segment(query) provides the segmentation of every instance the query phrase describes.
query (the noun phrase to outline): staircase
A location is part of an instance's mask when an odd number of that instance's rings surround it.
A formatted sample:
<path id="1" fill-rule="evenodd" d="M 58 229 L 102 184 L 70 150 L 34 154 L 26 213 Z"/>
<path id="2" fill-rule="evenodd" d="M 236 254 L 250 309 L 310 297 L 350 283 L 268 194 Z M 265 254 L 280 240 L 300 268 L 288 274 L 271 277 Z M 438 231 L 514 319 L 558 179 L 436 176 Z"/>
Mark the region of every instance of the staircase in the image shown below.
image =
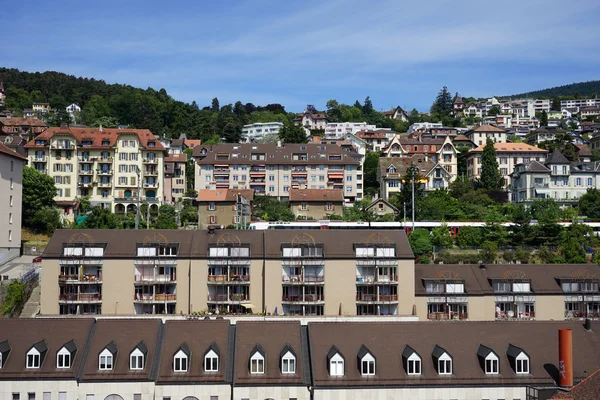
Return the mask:
<path id="1" fill-rule="evenodd" d="M 28 300 L 25 304 L 19 318 L 35 318 L 40 311 L 40 306 L 41 288 L 38 284 L 32 291 L 30 296 Z"/>

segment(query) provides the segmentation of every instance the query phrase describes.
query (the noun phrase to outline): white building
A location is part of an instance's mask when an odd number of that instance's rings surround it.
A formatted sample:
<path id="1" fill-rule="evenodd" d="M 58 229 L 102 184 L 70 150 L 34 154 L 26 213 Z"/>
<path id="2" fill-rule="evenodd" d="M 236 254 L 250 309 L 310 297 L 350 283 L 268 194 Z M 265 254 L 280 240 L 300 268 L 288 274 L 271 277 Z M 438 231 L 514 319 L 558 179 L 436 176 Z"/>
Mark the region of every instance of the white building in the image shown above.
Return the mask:
<path id="1" fill-rule="evenodd" d="M 264 123 L 257 123 L 246 125 L 245 124 L 242 130 L 242 143 L 254 142 L 262 139 L 266 136 L 277 136 L 284 125 L 282 122 L 266 122 Z"/>
<path id="2" fill-rule="evenodd" d="M 27 164 L 27 159 L 13 151 L 0 142 L 0 266 L 10 260 L 19 256 L 21 244 L 21 227 L 23 167 Z"/>
<path id="3" fill-rule="evenodd" d="M 408 133 L 411 134 L 420 130 L 426 130 L 434 128 L 443 128 L 443 124 L 441 123 L 436 123 L 424 122 L 420 123 L 415 123 L 409 126 Z"/>
<path id="4" fill-rule="evenodd" d="M 579 112 L 579 109 L 583 107 L 587 107 L 600 106 L 600 99 L 594 98 L 596 99 L 581 99 L 565 100 L 561 100 L 561 109 L 567 109 L 570 111 Z"/>
<path id="5" fill-rule="evenodd" d="M 81 112 L 81 107 L 74 103 L 65 108 L 67 112 L 71 118 L 72 119 L 74 119 L 75 113 L 77 113 Z"/>
<path id="6" fill-rule="evenodd" d="M 330 140 L 331 139 L 338 139 L 343 137 L 347 134 L 355 134 L 360 131 L 365 130 L 379 130 L 382 128 L 378 128 L 374 125 L 370 125 L 365 122 L 340 122 L 336 123 L 327 123 L 325 130 L 325 138 Z"/>

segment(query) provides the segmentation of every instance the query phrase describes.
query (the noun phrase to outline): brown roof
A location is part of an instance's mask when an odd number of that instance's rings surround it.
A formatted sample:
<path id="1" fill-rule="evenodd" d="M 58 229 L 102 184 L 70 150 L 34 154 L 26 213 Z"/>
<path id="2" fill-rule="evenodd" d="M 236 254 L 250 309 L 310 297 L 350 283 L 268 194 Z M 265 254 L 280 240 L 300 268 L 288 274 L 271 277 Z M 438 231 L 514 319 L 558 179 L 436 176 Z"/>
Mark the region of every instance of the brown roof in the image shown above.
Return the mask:
<path id="1" fill-rule="evenodd" d="M 401 137 L 398 142 L 402 145 L 421 145 L 419 144 L 426 145 L 440 145 L 444 143 L 445 142 L 445 138 L 426 138 L 420 139 L 405 137 Z"/>
<path id="2" fill-rule="evenodd" d="M 202 141 L 198 139 L 185 139 L 184 144 L 189 148 L 193 148 L 202 144 Z"/>
<path id="3" fill-rule="evenodd" d="M 597 400 L 600 395 L 600 370 L 598 370 L 576 385 L 567 392 L 562 392 L 550 398 L 552 399 L 560 399 L 583 400 Z"/>
<path id="4" fill-rule="evenodd" d="M 470 136 L 468 135 L 475 132 L 480 133 L 506 133 L 507 131 L 506 129 L 495 126 L 493 125 L 485 124 L 473 128 L 465 133 L 467 134 L 465 135 Z"/>
<path id="5" fill-rule="evenodd" d="M 299 321 L 287 322 L 238 322 L 236 329 L 236 356 L 234 385 L 272 384 L 281 385 L 302 385 L 304 368 L 308 366 L 308 360 L 304 360 L 304 350 L 301 344 L 301 327 Z M 251 374 L 249 368 L 249 361 L 255 347 L 259 346 L 265 354 L 265 374 Z M 281 374 L 280 359 L 290 348 L 292 353 L 296 355 L 296 374 Z M 286 345 L 289 346 L 285 351 Z"/>
<path id="6" fill-rule="evenodd" d="M 0 126 L 27 126 L 46 127 L 47 125 L 41 120 L 37 118 L 28 118 L 12 117 L 8 118 L 4 117 L 0 117 Z"/>
<path id="7" fill-rule="evenodd" d="M 360 164 L 361 155 L 355 152 L 343 150 L 338 146 L 334 144 L 284 144 L 280 147 L 274 143 L 257 144 L 253 143 L 248 143 L 244 144 L 233 144 L 203 145 L 194 148 L 193 155 L 199 165 L 213 165 L 217 164 L 230 165 L 236 164 L 241 165 L 291 164 L 303 165 L 310 164 L 345 165 L 348 164 L 356 165 Z M 301 161 L 293 159 L 293 154 L 306 154 L 309 159 Z M 251 154 L 265 154 L 265 160 L 251 160 Z M 228 159 L 223 160 L 217 159 L 217 155 L 228 155 Z M 340 160 L 335 160 L 328 158 L 332 155 L 340 156 Z M 203 150 L 207 153 L 202 154 Z"/>
<path id="8" fill-rule="evenodd" d="M 462 322 L 458 323 L 438 322 L 371 322 L 362 324 L 342 323 L 309 323 L 309 333 L 314 387 L 344 387 L 348 386 L 371 387 L 416 385 L 421 386 L 435 385 L 454 386 L 468 385 L 523 386 L 542 384 L 552 385 L 554 381 L 547 368 L 550 364 L 556 369 L 558 362 L 558 328 L 569 328 L 573 330 L 573 375 L 576 380 L 585 378 L 590 371 L 600 369 L 600 357 L 589 350 L 600 345 L 600 335 L 597 328 L 589 332 L 584 329 L 580 321 L 538 322 Z M 516 375 L 510 364 L 507 354 L 509 343 L 520 348 L 530 357 L 530 374 L 522 376 Z M 499 375 L 486 376 L 479 362 L 477 352 L 480 344 L 491 348 L 499 358 Z M 439 376 L 435 368 L 432 354 L 437 345 L 452 357 L 454 371 L 450 377 Z M 422 358 L 422 376 L 408 376 L 403 366 L 402 354 L 406 349 L 408 345 Z M 337 348 L 345 360 L 345 375 L 341 377 L 330 377 L 327 370 L 327 354 L 333 346 Z M 357 356 L 362 346 L 366 347 L 376 360 L 375 376 L 364 377 L 359 374 Z"/>
<path id="9" fill-rule="evenodd" d="M 0 326 L 0 342 L 8 341 L 10 352 L 7 360 L 3 354 L 1 373 L 1 379 L 13 379 L 17 380 L 54 378 L 65 379 L 76 379 L 90 331 L 94 323 L 94 319 L 40 319 L 2 319 Z M 45 340 L 47 351 L 39 369 L 26 369 L 26 354 L 34 345 Z M 57 369 L 57 352 L 72 339 L 77 350 L 72 362 L 72 367 L 67 369 Z"/>
<path id="10" fill-rule="evenodd" d="M 452 140 L 455 141 L 469 141 L 471 140 L 464 135 L 458 135 Z"/>
<path id="11" fill-rule="evenodd" d="M 166 163 L 179 162 L 185 162 L 187 161 L 187 157 L 186 154 L 181 154 L 177 155 L 170 155 L 164 158 L 164 162 Z"/>
<path id="12" fill-rule="evenodd" d="M 15 158 L 25 161 L 27 161 L 27 158 L 21 155 L 9 148 L 3 143 L 0 142 L 0 153 Z"/>
<path id="13" fill-rule="evenodd" d="M 363 130 L 356 132 L 354 135 L 359 138 L 364 139 L 387 139 L 387 135 L 385 134 L 395 134 L 397 133 L 392 131 L 386 130 Z"/>
<path id="14" fill-rule="evenodd" d="M 227 363 L 233 349 L 229 348 L 228 338 L 230 327 L 229 321 L 223 320 L 216 320 L 206 321 L 202 320 L 190 321 L 182 321 L 170 320 L 165 323 L 161 362 L 158 374 L 158 382 L 181 383 L 211 383 L 227 381 L 227 370 L 233 367 Z M 188 371 L 184 373 L 173 371 L 173 357 L 183 347 L 191 352 Z M 212 345 L 219 354 L 218 372 L 205 373 L 204 368 L 204 357 Z"/>
<path id="15" fill-rule="evenodd" d="M 393 165 L 396 169 L 396 173 L 392 175 L 394 179 L 398 179 L 398 177 L 404 175 L 411 165 L 418 167 L 420 175 L 427 175 L 438 163 L 428 160 L 426 161 L 424 155 L 414 154 L 410 156 L 400 157 L 379 157 L 379 173 L 381 177 L 385 177 L 389 175 L 388 172 L 389 167 Z"/>
<path id="16" fill-rule="evenodd" d="M 575 144 L 575 145 L 577 149 L 577 154 L 579 157 L 586 156 L 592 156 L 592 153 L 589 147 L 590 146 L 588 146 L 584 144 Z"/>
<path id="17" fill-rule="evenodd" d="M 296 202 L 300 201 L 305 202 L 317 201 L 322 202 L 324 201 L 329 202 L 344 202 L 343 190 L 339 189 L 290 189 L 289 194 L 289 202 Z"/>
<path id="18" fill-rule="evenodd" d="M 157 342 L 160 332 L 163 328 L 162 321 L 158 319 L 126 319 L 106 320 L 97 320 L 94 334 L 90 344 L 88 356 L 81 377 L 81 381 L 98 381 L 113 380 L 134 381 L 138 380 L 145 381 L 151 379 L 151 372 L 155 363 L 160 362 L 160 357 L 156 357 Z M 130 371 L 130 354 L 142 341 L 147 350 L 144 369 L 140 371 Z M 99 371 L 99 355 L 112 342 L 118 350 L 116 357 L 113 361 L 114 365 L 111 371 Z"/>
<path id="19" fill-rule="evenodd" d="M 77 230 L 77 237 L 73 237 L 73 230 L 61 229 L 54 232 L 42 256 L 47 259 L 56 259 L 61 257 L 65 243 L 77 243 L 106 244 L 104 259 L 135 259 L 137 245 L 145 241 L 154 242 L 166 242 L 178 245 L 178 258 L 206 258 L 209 246 L 215 246 L 219 243 L 238 243 L 250 247 L 250 258 L 281 258 L 281 243 L 290 243 L 299 237 L 304 241 L 308 238 L 313 238 L 317 244 L 323 245 L 325 259 L 355 259 L 354 243 L 373 243 L 373 230 L 291 230 L 287 229 L 277 230 L 217 230 L 212 232 L 207 230 L 123 230 L 93 229 Z M 414 257 L 405 233 L 401 230 L 377 230 L 377 240 L 391 243 L 396 249 L 397 257 L 403 259 L 413 259 Z"/>
<path id="20" fill-rule="evenodd" d="M 496 153 L 515 152 L 531 152 L 548 153 L 548 151 L 528 144 L 522 143 L 494 143 L 494 146 Z M 475 149 L 471 149 L 469 153 L 478 153 L 483 152 L 485 145 L 481 145 Z"/>
<path id="21" fill-rule="evenodd" d="M 110 148 L 116 145 L 118 136 L 123 135 L 136 135 L 140 143 L 140 147 L 144 149 L 159 150 L 164 150 L 163 146 L 154 135 L 152 132 L 146 129 L 127 129 L 107 128 L 99 129 L 101 128 L 78 127 L 60 126 L 62 127 L 51 127 L 29 142 L 25 147 L 28 148 L 45 148 L 49 146 L 40 146 L 35 144 L 35 140 L 48 140 L 55 136 L 72 136 L 80 146 L 83 141 L 92 141 L 92 145 L 88 148 Z M 109 146 L 103 146 L 102 142 L 108 140 Z M 154 147 L 148 147 L 148 142 L 154 142 Z"/>
<path id="22" fill-rule="evenodd" d="M 180 138 L 176 139 L 171 140 L 170 146 L 173 147 L 180 147 L 184 145 L 184 139 Z"/>
<path id="23" fill-rule="evenodd" d="M 312 114 L 306 112 L 306 113 L 297 114 L 295 118 L 295 120 L 301 120 L 306 114 L 310 114 L 310 115 L 312 118 L 313 119 L 325 119 L 327 118 L 326 114 L 318 113 L 312 113 Z"/>
<path id="24" fill-rule="evenodd" d="M 253 200 L 254 196 L 254 190 L 250 189 L 216 189 L 212 190 L 208 189 L 201 189 L 198 195 L 197 201 L 202 202 L 237 202 L 237 195 L 239 194 L 249 200 Z"/>
<path id="25" fill-rule="evenodd" d="M 564 295 L 560 283 L 560 279 L 578 276 L 584 273 L 590 276 L 595 276 L 600 280 L 600 266 L 593 264 L 487 264 L 484 269 L 474 264 L 446 264 L 442 265 L 426 264 L 417 264 L 415 268 L 415 295 L 420 296 L 426 296 L 425 281 L 451 277 L 455 279 L 464 280 L 465 286 L 465 295 L 493 295 L 492 281 L 496 279 L 509 279 L 517 277 L 530 280 L 532 295 Z"/>

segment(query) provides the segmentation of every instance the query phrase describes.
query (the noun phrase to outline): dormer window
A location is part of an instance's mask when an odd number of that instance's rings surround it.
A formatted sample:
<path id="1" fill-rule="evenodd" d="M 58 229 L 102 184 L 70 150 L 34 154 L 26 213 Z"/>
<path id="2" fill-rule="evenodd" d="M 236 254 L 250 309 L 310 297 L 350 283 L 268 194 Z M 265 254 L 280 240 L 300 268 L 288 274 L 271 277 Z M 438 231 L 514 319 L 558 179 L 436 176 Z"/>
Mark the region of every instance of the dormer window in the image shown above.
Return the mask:
<path id="1" fill-rule="evenodd" d="M 77 351 L 77 347 L 74 341 L 70 341 L 61 348 L 57 353 L 57 369 L 64 369 L 71 368 L 75 355 Z"/>
<path id="2" fill-rule="evenodd" d="M 388 173 L 391 174 L 395 174 L 396 172 L 396 168 L 394 166 L 390 166 L 388 169 Z"/>
<path id="3" fill-rule="evenodd" d="M 114 365 L 114 361 L 118 353 L 118 349 L 117 345 L 113 342 L 111 342 L 105 347 L 99 355 L 99 370 L 104 371 L 108 370 L 112 370 Z"/>
<path id="4" fill-rule="evenodd" d="M 32 348 L 27 354 L 27 363 L 26 367 L 29 368 L 40 368 L 40 364 L 41 358 L 39 351 L 38 351 L 34 348 Z"/>
<path id="5" fill-rule="evenodd" d="M 173 365 L 174 372 L 187 372 L 189 364 L 189 359 L 191 352 L 188 346 L 184 342 L 180 347 L 174 356 L 174 360 Z"/>
<path id="6" fill-rule="evenodd" d="M 432 353 L 433 358 L 437 371 L 439 375 L 452 375 L 452 358 L 446 350 L 436 345 Z"/>
<path id="7" fill-rule="evenodd" d="M 421 375 L 422 367 L 422 362 L 421 358 L 417 352 L 409 346 L 406 346 L 402 354 L 403 364 L 407 375 L 412 376 Z"/>
<path id="8" fill-rule="evenodd" d="M 147 347 L 142 340 L 137 346 L 130 354 L 130 370 L 143 370 L 145 366 L 145 361 L 147 353 Z"/>
<path id="9" fill-rule="evenodd" d="M 11 349 L 10 345 L 8 341 L 2 341 L 4 342 L 0 342 L 0 369 L 2 369 L 8 358 L 11 351 Z"/>
<path id="10" fill-rule="evenodd" d="M 529 374 L 529 357 L 523 352 L 522 351 L 516 359 L 516 373 L 519 374 Z"/>
<path id="11" fill-rule="evenodd" d="M 205 372 L 219 372 L 219 357 L 220 351 L 218 346 L 214 342 L 207 350 L 204 356 L 204 368 Z"/>
<path id="12" fill-rule="evenodd" d="M 521 375 L 530 374 L 530 359 L 528 355 L 522 348 L 509 344 L 508 348 L 506 352 L 507 356 L 512 367 L 516 374 Z"/>
<path id="13" fill-rule="evenodd" d="M 282 374 L 292 374 L 296 373 L 296 356 L 293 350 L 289 344 L 285 344 L 287 345 L 282 349 L 280 356 L 281 360 L 281 364 L 280 366 Z"/>
<path id="14" fill-rule="evenodd" d="M 344 365 L 345 361 L 344 358 L 339 351 L 334 345 L 327 354 L 328 363 L 329 367 L 329 376 L 344 376 Z"/>
<path id="15" fill-rule="evenodd" d="M 359 363 L 360 368 L 360 372 L 362 376 L 370 376 L 375 375 L 375 358 L 367 348 L 363 345 L 359 351 L 357 355 Z"/>
<path id="16" fill-rule="evenodd" d="M 250 360 L 250 374 L 265 374 L 265 364 L 266 360 L 264 351 L 260 345 L 256 345 L 251 353 Z"/>
<path id="17" fill-rule="evenodd" d="M 499 374 L 499 358 L 495 352 L 490 348 L 484 345 L 480 345 L 477 354 L 478 358 L 483 369 L 486 375 L 495 375 Z"/>

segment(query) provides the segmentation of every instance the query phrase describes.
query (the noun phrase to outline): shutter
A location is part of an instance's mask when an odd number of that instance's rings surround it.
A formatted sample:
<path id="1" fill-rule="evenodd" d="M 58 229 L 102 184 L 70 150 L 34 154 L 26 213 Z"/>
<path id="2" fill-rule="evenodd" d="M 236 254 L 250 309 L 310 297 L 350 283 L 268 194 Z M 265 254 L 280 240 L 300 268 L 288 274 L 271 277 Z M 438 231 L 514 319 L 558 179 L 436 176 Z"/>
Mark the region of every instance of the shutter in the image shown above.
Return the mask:
<path id="1" fill-rule="evenodd" d="M 335 204 L 332 204 L 332 211 L 335 211 Z"/>
<path id="2" fill-rule="evenodd" d="M 308 212 L 310 209 L 310 205 L 307 204 L 306 209 Z"/>
<path id="3" fill-rule="evenodd" d="M 236 211 L 236 205 L 234 204 L 232 204 L 232 211 Z"/>
<path id="4" fill-rule="evenodd" d="M 233 216 L 232 219 L 232 223 L 235 224 L 236 223 L 235 220 L 235 216 Z"/>
<path id="5" fill-rule="evenodd" d="M 324 210 L 327 211 L 327 204 L 324 205 Z"/>
<path id="6" fill-rule="evenodd" d="M 209 210 L 209 204 L 206 204 L 206 210 Z"/>
<path id="7" fill-rule="evenodd" d="M 213 216 L 215 218 L 213 218 L 215 225 L 217 222 L 217 216 Z"/>
<path id="8" fill-rule="evenodd" d="M 298 207 L 298 210 L 302 210 L 301 205 L 300 203 L 297 207 Z"/>

